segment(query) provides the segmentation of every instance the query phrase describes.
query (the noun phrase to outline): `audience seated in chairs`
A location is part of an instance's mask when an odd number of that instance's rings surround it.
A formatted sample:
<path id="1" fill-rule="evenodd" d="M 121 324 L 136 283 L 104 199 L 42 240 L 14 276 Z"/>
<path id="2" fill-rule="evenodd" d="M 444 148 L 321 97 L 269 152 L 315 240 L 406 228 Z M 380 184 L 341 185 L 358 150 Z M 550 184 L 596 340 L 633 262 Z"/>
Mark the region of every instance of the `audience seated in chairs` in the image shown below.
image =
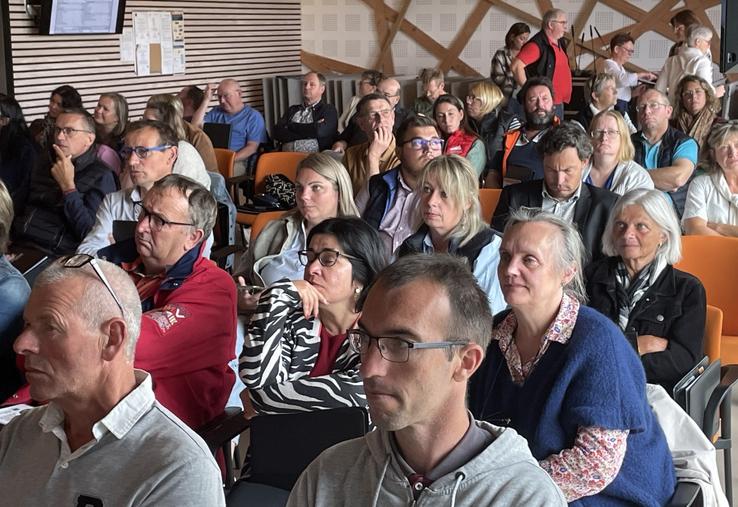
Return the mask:
<path id="1" fill-rule="evenodd" d="M 55 141 L 55 136 L 53 128 L 57 118 L 64 110 L 75 109 L 84 109 L 84 107 L 81 96 L 75 88 L 69 85 L 62 85 L 53 90 L 50 96 L 47 114 L 42 118 L 34 120 L 30 125 L 29 129 L 34 140 L 40 148 L 40 151 L 53 153 L 52 146 Z"/>
<path id="2" fill-rule="evenodd" d="M 326 85 L 326 79 L 322 74 L 315 72 L 309 72 L 303 77 L 302 84 L 303 103 L 290 106 L 274 127 L 272 131 L 274 140 L 281 144 L 281 151 L 300 152 L 316 152 L 330 149 L 336 137 L 338 117 L 336 109 L 333 105 L 322 100 Z"/>
<path id="3" fill-rule="evenodd" d="M 366 402 L 359 374 L 359 355 L 349 347 L 346 333 L 355 327 L 359 316 L 357 303 L 386 262 L 383 246 L 375 230 L 356 216 L 326 219 L 313 227 L 308 235 L 307 248 L 297 253 L 304 267 L 304 280 L 280 280 L 261 294 L 256 311 L 247 329 L 243 351 L 240 358 L 240 376 L 246 386 L 241 396 L 246 417 L 262 414 L 274 414 L 352 406 L 365 406 Z"/>
<path id="4" fill-rule="evenodd" d="M 236 287 L 231 277 L 203 255 L 204 241 L 210 234 L 216 219 L 216 203 L 210 192 L 196 182 L 180 175 L 170 174 L 157 181 L 147 192 L 139 205 L 138 222 L 134 239 L 116 243 L 100 251 L 99 256 L 119 264 L 135 282 L 144 310 L 140 336 L 136 349 L 135 366 L 152 374 L 156 399 L 192 428 L 198 428 L 223 412 L 236 376 L 228 363 L 234 356 L 236 333 Z"/>
<path id="5" fill-rule="evenodd" d="M 434 68 L 423 68 L 417 78 L 421 80 L 422 90 L 422 94 L 415 99 L 413 106 L 413 112 L 433 119 L 433 107 L 436 100 L 442 95 L 446 93 L 445 86 L 445 79 L 444 74 L 441 70 Z"/>
<path id="6" fill-rule="evenodd" d="M 42 157 L 33 170 L 26 202 L 19 202 L 14 225 L 14 239 L 31 243 L 45 251 L 57 254 L 73 253 L 94 225 L 96 212 L 105 195 L 118 189 L 115 176 L 107 165 L 98 159 L 95 132 L 95 122 L 87 111 L 80 109 L 71 109 L 59 114 L 53 126 L 54 133 L 53 158 Z"/>
<path id="7" fill-rule="evenodd" d="M 213 84 L 207 84 L 203 99 L 200 105 L 193 114 L 191 122 L 194 127 L 202 128 L 205 123 L 216 123 L 229 124 L 231 128 L 228 149 L 236 153 L 235 175 L 243 175 L 258 152 L 260 145 L 269 141 L 263 115 L 243 102 L 241 86 L 235 79 L 223 79 L 217 87 Z M 216 87 L 219 105 L 206 112 Z"/>
<path id="8" fill-rule="evenodd" d="M 76 250 L 80 253 L 85 253 L 96 256 L 99 250 L 118 241 L 132 238 L 132 233 L 115 236 L 115 221 L 137 221 L 139 217 L 136 204 L 143 200 L 146 194 L 158 180 L 172 173 L 176 163 L 178 150 L 176 136 L 170 127 L 162 122 L 149 120 L 140 120 L 130 124 L 126 132 L 124 143 L 120 153 L 125 164 L 124 171 L 130 182 L 128 187 L 115 192 L 107 193 L 97 211 L 94 225 Z M 208 255 L 213 240 L 209 240 L 204 254 Z"/>
<path id="9" fill-rule="evenodd" d="M 161 121 L 167 124 L 176 135 L 176 143 L 172 145 L 176 148 L 176 157 L 172 171 L 175 174 L 179 174 L 187 177 L 210 189 L 211 181 L 204 161 L 199 152 L 186 138 L 187 132 L 184 126 L 182 117 L 173 102 L 179 100 L 173 96 L 166 96 L 170 100 L 166 104 L 159 101 L 155 95 L 149 102 L 154 101 L 155 106 L 149 106 L 148 102 L 143 114 L 143 120 L 152 121 Z M 122 187 L 127 188 L 128 184 L 124 182 Z"/>
<path id="10" fill-rule="evenodd" d="M 31 172 L 30 168 L 36 167 L 37 155 L 35 146 L 27 126 L 21 107 L 13 97 L 5 95 L 0 95 L 0 178 L 4 183 L 14 203 L 20 203 L 26 200 L 30 182 Z"/>
<path id="11" fill-rule="evenodd" d="M 539 142 L 548 130 L 560 122 L 554 113 L 553 94 L 553 86 L 549 79 L 536 77 L 528 80 L 518 94 L 518 98 L 522 103 L 524 114 L 524 122 L 512 121 L 504 135 L 503 142 L 501 148 L 496 154 L 486 178 L 485 186 L 489 188 L 502 188 L 506 178 L 512 183 L 543 178 L 543 164 L 542 157 L 537 147 Z"/>
<path id="12" fill-rule="evenodd" d="M 358 328 L 349 333 L 353 349 L 361 355 L 361 374 L 372 420 L 378 429 L 360 438 L 341 443 L 325 451 L 305 470 L 292 491 L 288 506 L 345 506 L 468 505 L 493 505 L 562 506 L 566 504 L 561 493 L 533 459 L 525 441 L 513 430 L 472 419 L 466 407 L 467 382 L 481 363 L 491 330 L 491 318 L 485 294 L 479 289 L 464 262 L 447 256 L 415 256 L 404 257 L 382 272 L 368 294 Z"/>
<path id="13" fill-rule="evenodd" d="M 601 239 L 609 214 L 617 199 L 617 194 L 582 181 L 583 168 L 591 156 L 593 149 L 588 135 L 578 126 L 571 122 L 565 122 L 550 129 L 540 142 L 540 151 L 543 157 L 544 179 L 521 183 L 503 188 L 491 222 L 492 228 L 502 232 L 511 214 L 520 208 L 541 208 L 575 224 L 581 236 L 589 259 L 598 259 L 601 255 Z"/>
<path id="14" fill-rule="evenodd" d="M 614 110 L 608 110 L 597 114 L 591 122 L 589 132 L 592 140 L 593 152 L 588 164 L 584 167 L 584 182 L 599 188 L 603 188 L 620 195 L 637 188 L 654 189 L 654 184 L 647 171 L 637 163 L 633 161 L 634 150 L 629 131 L 620 113 Z"/>
<path id="15" fill-rule="evenodd" d="M 360 100 L 365 96 L 370 94 L 377 93 L 377 86 L 384 77 L 381 72 L 374 70 L 365 70 L 361 75 L 358 83 L 357 94 L 352 97 L 349 103 L 344 109 L 338 120 L 337 128 L 339 132 L 337 140 L 332 149 L 336 151 L 344 151 L 347 147 L 367 141 L 362 137 L 360 129 L 350 128 L 357 110 L 357 106 Z M 358 139 L 352 139 L 355 132 L 360 134 Z M 344 132 L 349 136 L 343 136 Z"/>
<path id="16" fill-rule="evenodd" d="M 738 125 L 731 123 L 715 126 L 710 134 L 703 152 L 703 162 L 698 166 L 706 172 L 698 176 L 691 183 L 688 191 L 682 223 L 686 234 L 697 235 L 717 235 L 738 237 Z"/>
<path id="17" fill-rule="evenodd" d="M 672 108 L 665 94 L 655 89 L 649 89 L 639 96 L 638 107 L 638 117 L 641 130 L 631 136 L 635 151 L 634 161 L 648 170 L 656 189 L 667 192 L 672 201 L 678 216 L 682 217 L 688 186 L 692 179 L 698 156 L 698 146 L 695 140 L 669 125 Z"/>
<path id="18" fill-rule="evenodd" d="M 385 78 L 377 85 L 377 92 L 385 96 L 389 101 L 395 113 L 395 122 L 393 126 L 393 134 L 397 132 L 399 127 L 406 118 L 414 113 L 400 105 L 401 93 L 401 85 L 395 78 Z"/>
<path id="19" fill-rule="evenodd" d="M 22 314 L 30 293 L 29 285 L 23 276 L 9 261 L 5 255 L 9 240 L 10 227 L 13 219 L 13 206 L 11 197 L 1 179 L 0 182 L 0 403 L 14 393 L 24 382 L 21 375 L 16 366 L 16 356 L 13 350 L 13 342 L 23 328 L 23 321 Z"/>
<path id="20" fill-rule="evenodd" d="M 0 431 L 0 484 L 4 484 L 2 502 L 7 505 L 180 505 L 225 506 L 219 469 L 208 448 L 201 439 L 155 399 L 152 385 L 163 381 L 133 367 L 143 346 L 137 340 L 141 323 L 141 304 L 135 287 L 125 272 L 109 263 L 82 254 L 55 262 L 38 277 L 24 313 L 26 327 L 15 343 L 15 351 L 25 359 L 26 374 L 33 399 L 49 401 L 46 405 L 23 412 Z M 178 355 L 168 357 L 170 366 L 186 362 L 190 353 L 184 341 L 176 340 L 173 347 Z"/>
<path id="21" fill-rule="evenodd" d="M 400 162 L 397 156 L 396 142 L 393 130 L 395 119 L 395 112 L 389 100 L 382 94 L 373 93 L 364 96 L 358 103 L 355 114 L 352 121 L 361 128 L 368 140 L 360 144 L 349 147 L 344 154 L 343 162 L 351 178 L 354 196 L 365 187 L 370 177 L 383 173 L 397 166 Z"/>
<path id="22" fill-rule="evenodd" d="M 118 153 L 123 143 L 123 134 L 128 122 L 128 103 L 123 95 L 116 93 L 105 93 L 100 95 L 93 114 L 96 126 L 96 141 L 98 145 L 98 157 L 104 162 L 119 176 L 121 169 L 121 160 Z"/>
<path id="23" fill-rule="evenodd" d="M 636 353 L 624 339 L 618 327 L 601 314 L 581 304 L 585 299 L 582 271 L 583 246 L 576 228 L 569 222 L 550 213 L 533 210 L 519 210 L 508 220 L 500 251 L 499 276 L 502 282 L 502 291 L 511 310 L 497 315 L 490 345 L 484 362 L 471 382 L 469 407 L 474 417 L 489 421 L 505 421 L 528 441 L 533 455 L 561 489 L 569 503 L 582 499 L 582 504 L 611 504 L 664 505 L 675 490 L 675 471 L 665 437 L 647 402 L 643 369 Z"/>
<path id="24" fill-rule="evenodd" d="M 667 198 L 660 191 L 639 189 L 627 193 L 621 197 L 612 212 L 603 236 L 603 250 L 607 257 L 589 266 L 586 272 L 587 292 L 591 306 L 614 321 L 640 356 L 645 371 L 647 382 L 662 385 L 670 394 L 676 383 L 702 359 L 706 309 L 705 289 L 697 278 L 672 267 L 681 258 L 681 243 L 679 222 Z"/>
<path id="25" fill-rule="evenodd" d="M 486 165 L 481 178 L 485 179 L 487 171 L 492 169 L 492 162 L 496 153 L 502 149 L 502 142 L 504 133 L 508 128 L 514 116 L 502 108 L 503 95 L 500 89 L 495 85 L 487 81 L 480 81 L 470 86 L 466 98 L 466 119 L 469 127 L 484 143 L 486 150 Z"/>
<path id="26" fill-rule="evenodd" d="M 427 164 L 419 181 L 420 201 L 418 208 L 418 220 L 421 224 L 419 230 L 404 241 L 398 252 L 399 257 L 414 253 L 449 253 L 465 259 L 478 284 L 486 292 L 492 315 L 506 308 L 497 276 L 500 240 L 482 219 L 480 211 L 478 179 L 468 160 L 455 155 L 443 155 L 432 160 Z"/>
<path id="27" fill-rule="evenodd" d="M 391 256 L 415 229 L 415 212 L 419 196 L 418 182 L 426 163 L 441 154 L 443 143 L 435 121 L 423 115 L 417 115 L 407 118 L 398 131 L 397 138 L 398 142 L 397 151 L 400 162 L 399 166 L 385 173 L 373 176 L 355 200 L 364 220 L 378 230 L 385 245 L 387 255 Z"/>
<path id="28" fill-rule="evenodd" d="M 392 128 L 394 134 L 402 122 L 412 112 L 404 108 L 399 104 L 401 97 L 401 85 L 395 78 L 382 78 L 377 84 L 374 93 L 382 95 L 389 101 L 390 105 L 394 112 L 394 123 Z M 344 131 L 339 134 L 337 140 L 333 145 L 331 149 L 338 153 L 343 153 L 348 148 L 367 141 L 367 137 L 356 120 L 359 118 L 354 115 Z"/>
<path id="29" fill-rule="evenodd" d="M 444 148 L 443 153 L 458 155 L 468 159 L 478 178 L 482 175 L 487 164 L 485 143 L 469 126 L 462 101 L 453 95 L 446 94 L 439 97 L 434 104 L 433 116 L 444 139 Z"/>
<path id="30" fill-rule="evenodd" d="M 239 277 L 239 284 L 245 289 L 246 284 L 262 288 L 268 287 L 279 280 L 286 278 L 290 280 L 301 279 L 305 268 L 299 263 L 297 253 L 307 248 L 307 237 L 311 230 L 325 219 L 337 217 L 359 216 L 353 200 L 350 179 L 344 167 L 331 156 L 322 153 L 309 155 L 298 164 L 296 182 L 296 208 L 278 219 L 268 223 L 250 247 L 243 260 L 243 271 Z M 247 290 L 239 290 L 239 312 L 250 312 L 254 310 L 259 297 L 259 293 L 249 294 Z"/>
<path id="31" fill-rule="evenodd" d="M 701 151 L 705 146 L 706 142 L 712 128 L 716 122 L 722 122 L 717 113 L 720 109 L 720 101 L 716 96 L 711 85 L 701 77 L 693 75 L 687 75 L 679 81 L 675 95 L 675 106 L 671 125 L 696 140 Z"/>
<path id="32" fill-rule="evenodd" d="M 123 134 L 128 122 L 128 103 L 123 95 L 116 93 L 103 93 L 100 96 L 94 110 L 93 116 L 96 126 L 97 143 L 108 146 L 117 152 L 120 148 L 123 142 Z"/>
<path id="33" fill-rule="evenodd" d="M 180 141 L 185 141 L 194 147 L 202 160 L 207 171 L 217 173 L 219 169 L 212 142 L 203 130 L 184 120 L 181 100 L 176 96 L 168 94 L 156 94 L 148 99 L 144 113 L 144 118 L 161 121 L 169 125 L 174 131 Z M 181 146 L 178 151 L 180 156 L 184 156 L 184 150 Z"/>
<path id="34" fill-rule="evenodd" d="M 585 102 L 584 109 L 583 108 L 573 120 L 579 123 L 585 131 L 590 131 L 591 124 L 593 117 L 601 112 L 614 109 L 617 102 L 617 94 L 616 79 L 614 75 L 603 73 L 592 75 L 586 83 L 584 87 Z M 620 112 L 625 122 L 629 135 L 636 132 L 637 128 L 633 124 L 629 117 L 627 112 Z"/>
<path id="35" fill-rule="evenodd" d="M 194 85 L 190 85 L 183 87 L 177 95 L 181 100 L 183 107 L 183 116 L 184 120 L 191 123 L 195 112 L 199 109 L 203 102 L 205 97 L 204 91 Z"/>

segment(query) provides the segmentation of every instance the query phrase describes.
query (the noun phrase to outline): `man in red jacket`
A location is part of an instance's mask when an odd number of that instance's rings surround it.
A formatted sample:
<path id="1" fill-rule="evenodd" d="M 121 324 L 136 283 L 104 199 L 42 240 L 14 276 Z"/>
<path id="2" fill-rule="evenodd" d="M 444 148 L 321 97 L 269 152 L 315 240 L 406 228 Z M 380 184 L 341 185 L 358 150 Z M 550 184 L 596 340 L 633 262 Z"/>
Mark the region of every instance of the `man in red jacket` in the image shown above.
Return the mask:
<path id="1" fill-rule="evenodd" d="M 204 239 L 210 234 L 216 218 L 216 202 L 209 192 L 199 184 L 181 175 L 171 174 L 156 182 L 138 206 L 138 223 L 133 241 L 117 243 L 100 251 L 98 255 L 119 264 L 132 278 L 138 290 L 144 311 L 135 357 L 135 367 L 148 371 L 152 375 L 156 399 L 195 430 L 223 411 L 236 376 L 228 364 L 234 356 L 236 329 L 236 287 L 230 276 L 201 254 Z"/>

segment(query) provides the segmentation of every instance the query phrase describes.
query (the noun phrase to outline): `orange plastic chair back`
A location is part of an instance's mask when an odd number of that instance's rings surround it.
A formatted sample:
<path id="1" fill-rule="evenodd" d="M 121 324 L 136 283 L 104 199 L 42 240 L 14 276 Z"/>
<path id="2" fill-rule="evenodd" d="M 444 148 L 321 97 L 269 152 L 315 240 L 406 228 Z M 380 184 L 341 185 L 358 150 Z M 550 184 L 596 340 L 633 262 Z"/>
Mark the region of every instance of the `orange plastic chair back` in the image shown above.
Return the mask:
<path id="1" fill-rule="evenodd" d="M 252 245 L 253 243 L 268 222 L 281 218 L 286 212 L 284 211 L 273 211 L 267 212 L 260 213 L 256 216 L 252 225 L 251 226 L 250 237 L 250 241 Z"/>
<path id="2" fill-rule="evenodd" d="M 738 335 L 738 238 L 733 238 L 717 236 L 682 236 L 682 260 L 674 266 L 678 269 L 688 272 L 699 278 L 706 290 L 708 304 L 720 308 L 723 313 L 723 335 Z"/>
<path id="3" fill-rule="evenodd" d="M 488 224 L 489 224 L 496 208 L 502 191 L 501 189 L 490 189 L 482 188 L 479 192 L 479 197 L 481 208 L 482 219 Z"/>
<path id="4" fill-rule="evenodd" d="M 309 154 L 298 152 L 268 152 L 260 155 L 256 166 L 254 187 L 257 194 L 265 192 L 265 179 L 267 175 L 280 173 L 284 175 L 294 182 L 296 178 L 297 165 Z"/>
<path id="5" fill-rule="evenodd" d="M 723 317 L 723 312 L 718 308 L 711 305 L 707 305 L 707 310 L 704 340 L 704 354 L 709 357 L 710 362 L 714 362 L 715 360 L 720 358 Z"/>
<path id="6" fill-rule="evenodd" d="M 227 149 L 214 148 L 219 173 L 226 179 L 230 178 L 234 176 L 235 152 Z"/>

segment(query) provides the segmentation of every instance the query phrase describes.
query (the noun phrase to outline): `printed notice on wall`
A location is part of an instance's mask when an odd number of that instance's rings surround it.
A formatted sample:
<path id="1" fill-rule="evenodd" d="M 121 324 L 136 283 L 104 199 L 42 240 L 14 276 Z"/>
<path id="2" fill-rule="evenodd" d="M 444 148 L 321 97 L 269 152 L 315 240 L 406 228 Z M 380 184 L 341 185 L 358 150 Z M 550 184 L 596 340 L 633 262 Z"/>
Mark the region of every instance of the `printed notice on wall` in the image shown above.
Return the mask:
<path id="1" fill-rule="evenodd" d="M 133 19 L 133 42 L 135 50 L 136 75 L 165 74 L 183 74 L 185 69 L 184 38 L 184 16 L 182 12 L 156 11 L 134 11 L 132 15 Z M 121 46 L 121 55 L 123 55 L 123 46 Z"/>
<path id="2" fill-rule="evenodd" d="M 173 74 L 184 74 L 186 66 L 185 63 L 185 49 L 184 26 L 184 16 L 183 12 L 173 12 L 171 17 L 172 23 L 173 62 Z"/>
<path id="3" fill-rule="evenodd" d="M 125 27 L 122 31 L 120 42 L 120 59 L 122 63 L 134 63 L 135 59 L 135 47 L 133 29 L 129 27 Z"/>

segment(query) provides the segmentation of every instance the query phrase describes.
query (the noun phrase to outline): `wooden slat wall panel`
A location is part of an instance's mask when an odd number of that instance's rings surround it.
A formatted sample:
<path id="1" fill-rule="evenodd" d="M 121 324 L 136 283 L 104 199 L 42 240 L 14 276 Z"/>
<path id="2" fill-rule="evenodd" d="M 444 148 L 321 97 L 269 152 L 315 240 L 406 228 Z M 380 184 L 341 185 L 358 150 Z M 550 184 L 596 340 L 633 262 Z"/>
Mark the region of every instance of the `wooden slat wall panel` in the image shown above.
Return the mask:
<path id="1" fill-rule="evenodd" d="M 124 27 L 132 27 L 132 10 L 183 11 L 185 20 L 186 74 L 179 76 L 166 75 L 136 76 L 133 64 L 122 64 L 119 59 L 119 35 L 69 36 L 42 36 L 37 34 L 37 28 L 25 12 L 22 0 L 9 0 L 10 32 L 14 93 L 29 120 L 46 114 L 50 91 L 59 85 L 70 84 L 80 92 L 88 109 L 92 109 L 101 93 L 115 90 L 128 98 L 132 119 L 140 118 L 146 101 L 152 94 L 175 92 L 189 84 L 203 85 L 227 77 L 238 79 L 243 88 L 245 100 L 255 108 L 263 110 L 264 102 L 262 77 L 300 73 L 301 25 L 300 0 L 245 1 L 227 0 L 180 0 L 176 1 L 127 0 Z"/>

